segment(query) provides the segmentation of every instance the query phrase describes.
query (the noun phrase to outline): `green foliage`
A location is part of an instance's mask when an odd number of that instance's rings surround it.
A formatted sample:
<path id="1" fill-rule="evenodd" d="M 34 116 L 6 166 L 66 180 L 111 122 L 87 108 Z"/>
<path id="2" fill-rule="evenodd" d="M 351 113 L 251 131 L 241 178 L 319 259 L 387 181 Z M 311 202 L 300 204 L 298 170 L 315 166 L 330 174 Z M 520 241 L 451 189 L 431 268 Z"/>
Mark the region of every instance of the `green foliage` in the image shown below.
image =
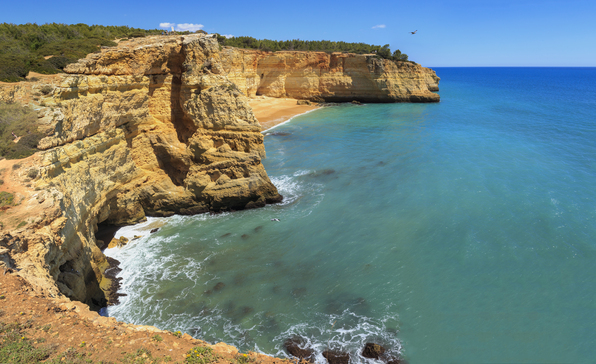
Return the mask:
<path id="1" fill-rule="evenodd" d="M 37 131 L 36 121 L 38 116 L 35 111 L 29 107 L 24 107 L 17 104 L 8 104 L 0 102 L 0 156 L 10 159 L 17 159 L 24 158 L 31 155 L 37 151 L 36 147 L 43 135 Z M 12 133 L 20 137 L 19 141 L 15 144 Z"/>
<path id="2" fill-rule="evenodd" d="M 1 192 L 0 193 L 0 206 L 12 206 L 14 203 L 14 196 L 13 194 L 8 192 L 3 191 Z"/>
<path id="3" fill-rule="evenodd" d="M 17 226 L 17 228 L 20 228 L 28 224 L 27 223 L 26 221 L 21 221 Z"/>
<path id="4" fill-rule="evenodd" d="M 130 353 L 125 355 L 125 356 L 121 361 L 121 363 L 132 364 L 158 363 L 160 362 L 159 358 L 153 358 L 151 353 L 148 349 L 144 348 L 140 348 L 134 353 Z"/>
<path id="5" fill-rule="evenodd" d="M 256 361 L 256 357 L 252 357 L 247 354 L 240 354 L 240 353 L 236 355 L 234 359 L 235 359 L 236 364 L 246 364 L 251 363 Z"/>
<path id="6" fill-rule="evenodd" d="M 218 360 L 218 356 L 214 354 L 212 349 L 208 347 L 197 346 L 187 352 L 185 363 L 194 364 L 207 364 L 215 362 Z"/>
<path id="7" fill-rule="evenodd" d="M 60 73 L 67 64 L 72 63 L 90 53 L 98 51 L 101 46 L 112 46 L 117 45 L 112 40 L 120 38 L 136 37 L 161 34 L 161 29 L 146 30 L 124 26 L 107 26 L 79 24 L 68 25 L 55 23 L 39 25 L 30 23 L 17 25 L 5 23 L 0 23 L 0 81 L 11 82 L 22 81 L 30 71 L 46 74 Z M 53 56 L 46 60 L 45 56 Z"/>
<path id="8" fill-rule="evenodd" d="M 319 41 L 307 41 L 298 39 L 282 41 L 278 41 L 266 39 L 260 40 L 252 37 L 244 36 L 227 38 L 221 35 L 217 34 L 217 39 L 220 44 L 240 48 L 257 49 L 265 51 L 280 51 L 284 50 L 305 51 L 342 52 L 361 54 L 375 54 L 379 57 L 396 61 L 407 61 L 407 55 L 403 54 L 403 58 L 401 51 L 395 51 L 392 57 L 389 44 L 382 46 L 361 43 L 354 43 L 329 41 L 325 40 Z M 398 57 L 395 56 L 396 52 L 400 52 Z"/>
<path id="9" fill-rule="evenodd" d="M 25 327 L 17 323 L 11 324 L 0 323 L 0 332 L 3 339 L 0 342 L 0 363 L 37 363 L 48 358 L 51 353 L 51 349 L 44 347 L 34 347 L 28 338 L 26 338 L 24 331 Z"/>

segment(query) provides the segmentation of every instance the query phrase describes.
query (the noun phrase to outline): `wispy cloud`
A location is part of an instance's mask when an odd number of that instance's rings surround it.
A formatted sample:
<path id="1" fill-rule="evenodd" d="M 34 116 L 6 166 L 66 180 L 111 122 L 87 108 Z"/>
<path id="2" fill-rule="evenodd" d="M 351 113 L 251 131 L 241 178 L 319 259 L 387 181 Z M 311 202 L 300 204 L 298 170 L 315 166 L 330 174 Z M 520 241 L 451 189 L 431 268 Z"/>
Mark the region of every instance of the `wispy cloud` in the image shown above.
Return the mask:
<path id="1" fill-rule="evenodd" d="M 183 31 L 196 31 L 201 29 L 205 26 L 201 24 L 183 23 L 181 24 L 177 24 L 176 29 L 176 30 Z"/>
<path id="2" fill-rule="evenodd" d="M 227 37 L 225 38 L 230 38 L 234 37 L 234 35 L 228 34 L 224 34 L 221 36 Z"/>
<path id="3" fill-rule="evenodd" d="M 386 28 L 386 25 L 384 24 L 378 24 L 380 25 L 376 25 L 371 28 L 373 29 L 382 29 Z"/>
<path id="4" fill-rule="evenodd" d="M 173 26 L 175 30 L 180 31 L 189 31 L 193 32 L 201 29 L 205 26 L 201 24 L 185 23 L 179 23 L 181 24 L 174 23 L 164 22 L 159 24 L 160 28 L 169 29 L 171 29 Z"/>

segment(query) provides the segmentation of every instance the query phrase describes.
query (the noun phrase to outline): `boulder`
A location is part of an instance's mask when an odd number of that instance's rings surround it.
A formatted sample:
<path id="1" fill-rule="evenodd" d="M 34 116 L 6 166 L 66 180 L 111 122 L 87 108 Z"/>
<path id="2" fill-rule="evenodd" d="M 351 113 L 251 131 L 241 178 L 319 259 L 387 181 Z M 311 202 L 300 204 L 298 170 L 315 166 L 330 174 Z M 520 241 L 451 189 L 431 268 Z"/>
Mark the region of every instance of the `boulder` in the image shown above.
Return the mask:
<path id="1" fill-rule="evenodd" d="M 322 353 L 322 354 L 327 360 L 329 364 L 348 364 L 350 359 L 350 357 L 349 353 L 345 353 L 336 351 L 331 351 L 327 350 Z"/>
<path id="2" fill-rule="evenodd" d="M 384 354 L 386 350 L 381 346 L 377 344 L 371 343 L 366 343 L 364 348 L 362 352 L 362 356 L 368 358 L 374 359 L 378 359 Z"/>
<path id="3" fill-rule="evenodd" d="M 298 337 L 297 337 L 287 339 L 284 343 L 284 347 L 289 354 L 304 361 L 311 363 L 315 363 L 314 362 L 315 353 L 313 349 L 307 347 L 307 345 L 303 339 Z"/>

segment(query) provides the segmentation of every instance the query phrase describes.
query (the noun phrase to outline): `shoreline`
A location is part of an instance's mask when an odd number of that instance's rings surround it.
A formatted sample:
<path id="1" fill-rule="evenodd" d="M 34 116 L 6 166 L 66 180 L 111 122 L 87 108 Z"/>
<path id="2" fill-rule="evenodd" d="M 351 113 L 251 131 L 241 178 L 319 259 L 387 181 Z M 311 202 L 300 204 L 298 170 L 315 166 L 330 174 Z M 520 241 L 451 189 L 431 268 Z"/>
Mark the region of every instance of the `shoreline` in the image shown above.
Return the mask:
<path id="1" fill-rule="evenodd" d="M 285 123 L 288 122 L 295 117 L 315 110 L 321 108 L 321 105 L 314 103 L 310 105 L 296 105 L 299 100 L 292 98 L 276 98 L 264 96 L 259 96 L 254 98 L 249 98 L 249 104 L 253 110 L 255 116 L 261 125 L 261 131 L 263 132 Z"/>

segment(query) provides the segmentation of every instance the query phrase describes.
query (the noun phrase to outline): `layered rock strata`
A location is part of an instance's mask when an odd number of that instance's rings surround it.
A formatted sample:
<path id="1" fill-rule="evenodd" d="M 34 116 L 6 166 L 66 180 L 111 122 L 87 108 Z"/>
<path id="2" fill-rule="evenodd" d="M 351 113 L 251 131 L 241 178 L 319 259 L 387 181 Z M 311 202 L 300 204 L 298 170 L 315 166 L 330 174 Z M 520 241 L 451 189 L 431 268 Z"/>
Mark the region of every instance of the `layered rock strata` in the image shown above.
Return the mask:
<path id="1" fill-rule="evenodd" d="M 248 96 L 263 95 L 273 97 L 287 97 L 317 101 L 346 102 L 354 101 L 367 102 L 440 102 L 440 96 L 430 91 L 438 91 L 439 78 L 434 71 L 411 62 L 395 61 L 383 59 L 375 55 L 362 55 L 347 53 L 303 52 L 296 51 L 268 52 L 232 48 L 226 47 L 221 53 L 223 72 Z"/>
<path id="2" fill-rule="evenodd" d="M 26 216 L 27 225 L 2 235 L 0 244 L 11 251 L 11 260 L 26 278 L 52 295 L 64 295 L 97 308 L 106 304 L 106 294 L 102 288 L 110 287 L 102 272 L 109 266 L 94 237 L 98 222 L 123 225 L 142 221 L 146 215 L 163 216 L 246 209 L 280 201 L 281 197 L 269 179 L 261 163 L 265 153 L 260 126 L 247 102 L 246 96 L 218 70 L 219 45 L 215 39 L 198 35 L 183 37 L 162 37 L 137 40 L 93 54 L 66 69 L 67 74 L 38 89 L 33 98 L 39 106 L 39 128 L 46 136 L 37 146 L 43 150 L 22 168 L 34 170 L 36 195 L 48 196 L 43 201 L 53 201 L 45 212 Z M 15 86 L 1 93 L 8 102 L 22 100 L 23 87 Z"/>
<path id="3" fill-rule="evenodd" d="M 40 83 L 23 83 L 0 87 L 0 100 L 34 105 L 39 111 L 39 130 L 46 135 L 37 146 L 43 151 L 19 163 L 20 168 L 0 168 L 1 177 L 21 185 L 19 205 L 10 208 L 13 220 L 4 224 L 0 239 L 0 266 L 14 268 L 45 295 L 56 297 L 65 296 L 97 308 L 105 305 L 112 282 L 103 272 L 110 266 L 100 249 L 106 242 L 97 242 L 94 236 L 99 223 L 125 225 L 142 221 L 146 215 L 159 216 L 252 208 L 279 201 L 281 197 L 260 163 L 265 154 L 260 126 L 247 102 L 247 97 L 262 95 L 312 100 L 380 102 L 438 102 L 438 76 L 431 70 L 409 62 L 393 62 L 370 55 L 312 52 L 266 52 L 220 47 L 215 38 L 201 35 L 185 36 L 151 37 L 124 42 L 117 47 L 103 49 L 66 68 L 66 75 L 44 78 Z"/>

